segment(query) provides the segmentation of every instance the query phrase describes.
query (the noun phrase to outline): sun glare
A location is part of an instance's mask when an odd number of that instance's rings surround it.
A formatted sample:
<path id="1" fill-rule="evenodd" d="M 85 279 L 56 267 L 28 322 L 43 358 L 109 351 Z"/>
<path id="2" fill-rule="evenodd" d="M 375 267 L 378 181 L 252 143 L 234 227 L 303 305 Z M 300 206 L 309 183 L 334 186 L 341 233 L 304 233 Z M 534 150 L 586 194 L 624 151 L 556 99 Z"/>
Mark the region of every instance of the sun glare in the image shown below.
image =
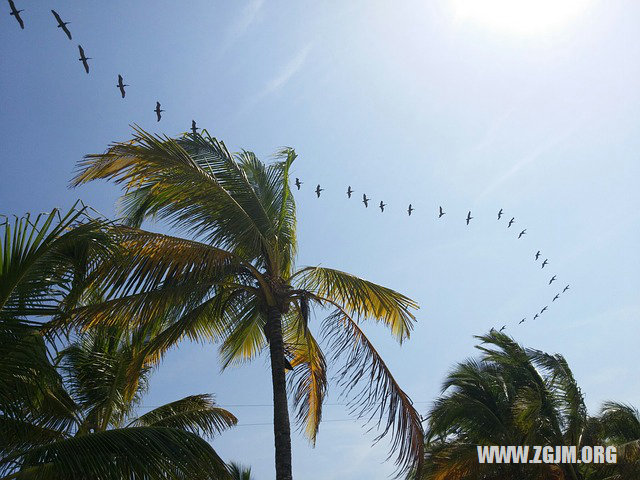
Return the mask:
<path id="1" fill-rule="evenodd" d="M 493 29 L 506 31 L 519 34 L 533 34 L 547 31 L 562 26 L 585 10 L 592 0 L 451 0 L 455 11 L 456 17 L 462 20 L 479 24 Z"/>

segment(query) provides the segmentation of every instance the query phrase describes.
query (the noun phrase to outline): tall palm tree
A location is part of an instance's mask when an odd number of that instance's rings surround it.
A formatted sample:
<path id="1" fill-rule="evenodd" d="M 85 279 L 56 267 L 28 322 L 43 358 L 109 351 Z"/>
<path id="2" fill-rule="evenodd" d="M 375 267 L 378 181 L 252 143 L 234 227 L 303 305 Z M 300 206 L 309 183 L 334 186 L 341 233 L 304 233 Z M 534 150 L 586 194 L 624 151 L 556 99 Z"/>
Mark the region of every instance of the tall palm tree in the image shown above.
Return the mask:
<path id="1" fill-rule="evenodd" d="M 251 360 L 268 347 L 273 390 L 276 479 L 292 479 L 290 427 L 285 369 L 292 368 L 290 383 L 297 418 L 311 442 L 316 440 L 327 384 L 327 360 L 310 327 L 310 309 L 314 306 L 332 309 L 320 328 L 333 355 L 329 360 L 340 363 L 339 374 L 354 394 L 352 405 L 359 414 L 377 418 L 383 427 L 380 437 L 390 433 L 399 468 L 414 466 L 422 460 L 423 436 L 420 417 L 363 331 L 365 318 L 384 324 L 400 343 L 409 337 L 413 326 L 416 303 L 400 293 L 338 270 L 321 267 L 294 268 L 296 253 L 296 208 L 289 182 L 289 170 L 297 154 L 290 148 L 279 151 L 276 162 L 266 166 L 251 152 L 230 153 L 224 144 L 204 133 L 175 139 L 154 136 L 136 128 L 132 141 L 112 144 L 106 153 L 85 156 L 72 183 L 74 187 L 97 179 L 110 179 L 124 187 L 122 201 L 124 225 L 110 229 L 124 249 L 118 257 L 99 266 L 92 272 L 92 281 L 107 293 L 108 302 L 74 311 L 73 324 L 85 327 L 101 323 L 125 325 L 147 325 L 161 318 L 172 318 L 170 324 L 154 337 L 139 361 L 145 364 L 156 361 L 182 338 L 219 341 L 223 366 Z M 181 238 L 138 229 L 145 218 L 161 220 L 190 238 Z"/>

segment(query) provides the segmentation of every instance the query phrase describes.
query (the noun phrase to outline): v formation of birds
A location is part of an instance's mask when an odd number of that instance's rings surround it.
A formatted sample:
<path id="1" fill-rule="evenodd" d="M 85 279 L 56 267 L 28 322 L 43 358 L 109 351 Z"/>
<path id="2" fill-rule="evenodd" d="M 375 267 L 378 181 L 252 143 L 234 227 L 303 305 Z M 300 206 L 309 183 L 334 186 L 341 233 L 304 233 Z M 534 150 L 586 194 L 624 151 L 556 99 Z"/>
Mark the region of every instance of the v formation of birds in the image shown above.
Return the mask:
<path id="1" fill-rule="evenodd" d="M 61 29 L 68 39 L 72 41 L 72 34 L 67 25 L 71 22 L 65 22 L 55 10 L 50 10 L 57 24 L 57 28 Z M 17 8 L 13 0 L 7 0 L 10 8 L 9 15 L 13 16 L 22 30 L 26 27 L 20 14 L 25 10 Z M 78 44 L 79 60 L 82 64 L 86 73 L 90 74 L 90 66 L 88 61 L 93 59 L 87 56 L 82 46 Z M 118 73 L 116 86 L 123 100 L 126 95 L 125 87 L 130 86 L 125 83 L 122 75 Z M 163 110 L 160 102 L 156 101 L 155 112 L 157 122 L 161 122 Z M 570 285 L 567 285 L 551 299 L 553 303 L 570 289 Z M 536 320 L 549 308 L 546 304 L 540 311 L 534 314 L 531 320 Z M 474 218 L 469 210 L 464 220 L 468 227 Z M 319 199 L 324 190 L 319 183 L 314 191 Z M 438 206 L 437 218 L 441 219 L 446 213 L 442 206 Z M 192 119 L 191 132 L 195 137 L 198 130 L 196 122 Z M 410 202 L 406 211 L 409 218 L 416 209 Z M 363 193 L 362 202 L 367 209 L 371 200 Z M 381 199 L 377 206 L 383 214 L 387 206 Z M 295 185 L 298 191 L 302 188 L 303 183 L 299 178 L 295 178 Z M 347 198 L 351 199 L 354 192 L 350 184 L 346 191 Z M 507 228 L 511 228 L 516 222 L 515 217 L 511 217 L 507 224 Z M 517 239 L 520 239 L 528 233 L 526 228 L 518 233 Z M 539 249 L 534 255 L 534 261 L 538 262 L 542 255 Z M 497 220 L 501 220 L 505 211 L 501 208 L 497 214 Z M 545 258 L 541 263 L 542 270 L 549 264 L 549 260 Z M 552 285 L 557 279 L 557 275 L 553 275 L 547 285 Z M 527 316 L 518 321 L 518 325 L 522 324 L 529 320 Z M 504 325 L 499 329 L 500 333 L 506 329 L 508 325 Z M 495 332 L 495 327 L 490 330 Z"/>

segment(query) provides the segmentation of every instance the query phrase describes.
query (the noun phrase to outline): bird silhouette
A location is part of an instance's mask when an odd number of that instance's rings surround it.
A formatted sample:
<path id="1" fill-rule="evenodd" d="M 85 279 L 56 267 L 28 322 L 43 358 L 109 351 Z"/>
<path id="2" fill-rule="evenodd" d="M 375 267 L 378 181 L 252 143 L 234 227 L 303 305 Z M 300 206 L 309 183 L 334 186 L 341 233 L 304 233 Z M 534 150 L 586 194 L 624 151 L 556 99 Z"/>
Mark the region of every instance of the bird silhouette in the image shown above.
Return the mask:
<path id="1" fill-rule="evenodd" d="M 556 275 L 555 275 L 550 279 L 548 284 L 551 285 L 556 279 Z"/>
<path id="2" fill-rule="evenodd" d="M 382 202 L 384 201 L 380 201 L 379 207 L 382 213 L 383 211 L 384 213 L 384 207 L 387 205 Z"/>
<path id="3" fill-rule="evenodd" d="M 526 320 L 526 318 L 524 318 L 517 324 L 521 324 L 525 322 Z"/>
<path id="4" fill-rule="evenodd" d="M 72 36 L 69 30 L 69 29 L 65 26 L 71 22 L 63 22 L 63 21 L 59 15 L 55 10 L 51 10 L 51 11 L 55 18 L 58 24 L 57 27 L 62 29 L 64 33 L 65 33 L 69 40 L 72 40 Z"/>
<path id="5" fill-rule="evenodd" d="M 317 196 L 317 198 L 319 198 L 321 193 L 324 189 L 321 188 L 319 183 L 316 188 L 315 192 Z"/>
<path id="6" fill-rule="evenodd" d="M 364 195 L 363 193 L 363 202 L 366 208 L 368 208 L 368 203 L 370 199 L 367 198 L 365 193 Z"/>
<path id="7" fill-rule="evenodd" d="M 439 213 L 438 218 L 440 218 L 447 213 L 445 212 L 444 212 L 442 207 L 440 205 L 439 209 Z"/>
<path id="8" fill-rule="evenodd" d="M 88 75 L 89 72 L 89 67 L 88 60 L 92 58 L 90 57 L 86 57 L 83 49 L 82 46 L 78 45 L 78 46 L 80 57 L 78 60 L 82 62 L 85 70 Z"/>
<path id="9" fill-rule="evenodd" d="M 503 209 L 500 209 L 498 213 L 498 220 L 500 220 L 503 214 Z"/>
<path id="10" fill-rule="evenodd" d="M 192 135 L 196 136 L 197 134 L 197 129 L 198 131 L 197 125 L 195 120 L 192 120 L 191 127 L 191 129 Z"/>
<path id="11" fill-rule="evenodd" d="M 353 191 L 351 188 L 351 186 L 348 186 L 347 193 L 348 198 L 351 198 Z"/>
<path id="12" fill-rule="evenodd" d="M 409 204 L 407 211 L 409 216 L 411 216 L 412 212 L 415 210 L 412 206 L 412 204 Z"/>
<path id="13" fill-rule="evenodd" d="M 508 224 L 508 228 L 510 228 L 511 227 L 514 222 L 515 224 L 515 217 L 512 217 L 509 222 Z"/>
<path id="14" fill-rule="evenodd" d="M 300 182 L 299 178 L 296 177 L 295 180 L 295 184 L 297 188 L 297 190 L 300 190 L 300 188 L 303 182 Z"/>
<path id="15" fill-rule="evenodd" d="M 535 260 L 537 261 L 539 258 L 541 254 L 542 253 L 538 250 L 535 255 Z"/>
<path id="16" fill-rule="evenodd" d="M 539 318 L 539 314 L 535 314 L 533 318 L 534 320 L 538 318 Z"/>
<path id="17" fill-rule="evenodd" d="M 525 229 L 519 233 L 518 238 L 519 239 L 524 235 L 526 234 L 526 229 Z"/>
<path id="18" fill-rule="evenodd" d="M 501 332 L 505 330 L 506 329 L 506 325 L 503 325 L 499 330 L 499 332 Z"/>
<path id="19" fill-rule="evenodd" d="M 552 302 L 557 300 L 558 299 L 560 295 L 558 294 L 556 294 L 552 300 Z"/>
<path id="20" fill-rule="evenodd" d="M 540 312 L 540 314 L 544 313 L 548 308 L 548 306 L 545 306 L 545 308 L 544 306 Z"/>
<path id="21" fill-rule="evenodd" d="M 118 83 L 116 86 L 119 88 L 122 98 L 125 98 L 126 93 L 124 87 L 129 85 L 123 83 L 123 78 L 119 73 L 118 78 Z"/>
<path id="22" fill-rule="evenodd" d="M 14 17 L 18 22 L 22 30 L 23 28 L 24 30 L 24 23 L 19 13 L 25 11 L 23 10 L 17 10 L 13 0 L 8 0 L 9 5 L 11 10 L 10 15 Z"/>
<path id="23" fill-rule="evenodd" d="M 468 226 L 470 222 L 470 220 L 474 218 L 474 217 L 471 216 L 471 211 L 469 211 L 467 216 L 466 219 L 466 225 Z"/>
<path id="24" fill-rule="evenodd" d="M 161 109 L 161 104 L 157 100 L 156 104 L 156 108 L 154 110 L 157 116 L 157 122 L 159 122 L 160 121 L 162 117 L 161 112 L 163 112 L 165 111 Z"/>
<path id="25" fill-rule="evenodd" d="M 569 291 L 569 285 L 566 285 L 563 290 L 562 293 L 565 293 L 568 289 Z"/>
<path id="26" fill-rule="evenodd" d="M 548 259 L 545 259 L 542 263 L 542 267 L 540 268 L 544 268 L 549 262 L 548 261 Z"/>

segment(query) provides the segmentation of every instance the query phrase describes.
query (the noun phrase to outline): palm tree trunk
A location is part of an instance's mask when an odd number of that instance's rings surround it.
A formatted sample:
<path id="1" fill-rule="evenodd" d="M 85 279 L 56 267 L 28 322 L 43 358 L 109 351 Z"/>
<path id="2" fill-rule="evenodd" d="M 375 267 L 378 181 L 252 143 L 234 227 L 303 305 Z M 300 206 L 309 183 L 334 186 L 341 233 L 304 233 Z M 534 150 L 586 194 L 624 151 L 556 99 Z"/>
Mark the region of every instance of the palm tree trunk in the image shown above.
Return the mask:
<path id="1" fill-rule="evenodd" d="M 276 480 L 292 480 L 291 451 L 291 441 L 287 394 L 286 387 L 284 360 L 284 350 L 281 319 L 281 313 L 277 308 L 271 307 L 268 311 L 268 319 L 267 328 L 269 339 L 273 394 L 274 416 L 275 457 L 276 475 Z"/>

